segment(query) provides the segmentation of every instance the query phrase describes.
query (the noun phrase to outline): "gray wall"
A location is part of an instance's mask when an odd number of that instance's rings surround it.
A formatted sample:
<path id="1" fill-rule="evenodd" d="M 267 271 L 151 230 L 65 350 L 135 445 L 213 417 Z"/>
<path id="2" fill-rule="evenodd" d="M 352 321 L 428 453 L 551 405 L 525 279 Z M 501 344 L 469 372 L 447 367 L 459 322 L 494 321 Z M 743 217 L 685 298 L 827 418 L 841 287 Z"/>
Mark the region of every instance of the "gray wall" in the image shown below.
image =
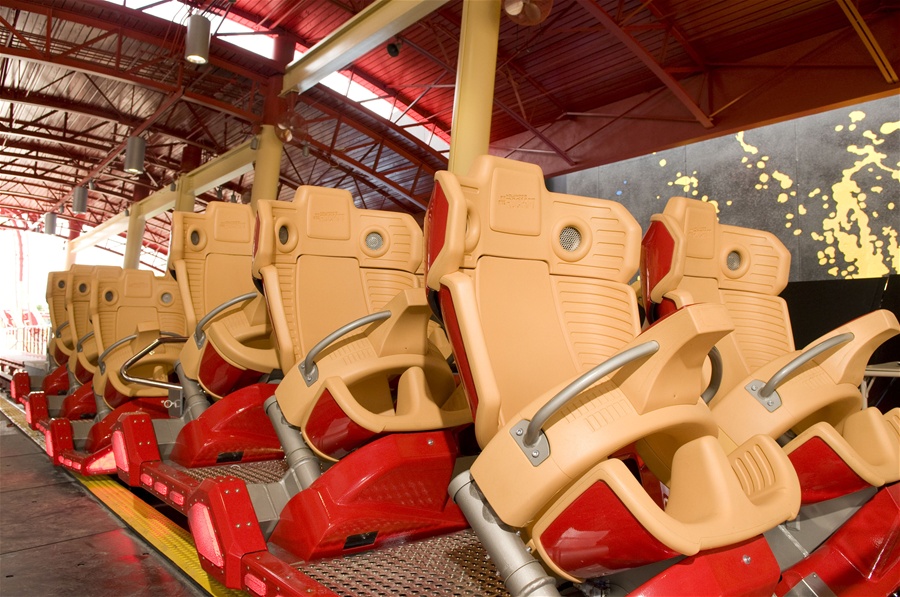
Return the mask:
<path id="1" fill-rule="evenodd" d="M 777 235 L 792 253 L 791 281 L 860 277 L 880 277 L 900 270 L 900 95 L 892 97 L 759 128 L 567 175 L 550 181 L 550 187 L 573 194 L 614 199 L 625 204 L 646 232 L 651 214 L 662 211 L 668 198 L 678 195 L 698 198 L 716 203 L 721 223 L 768 230 Z"/>

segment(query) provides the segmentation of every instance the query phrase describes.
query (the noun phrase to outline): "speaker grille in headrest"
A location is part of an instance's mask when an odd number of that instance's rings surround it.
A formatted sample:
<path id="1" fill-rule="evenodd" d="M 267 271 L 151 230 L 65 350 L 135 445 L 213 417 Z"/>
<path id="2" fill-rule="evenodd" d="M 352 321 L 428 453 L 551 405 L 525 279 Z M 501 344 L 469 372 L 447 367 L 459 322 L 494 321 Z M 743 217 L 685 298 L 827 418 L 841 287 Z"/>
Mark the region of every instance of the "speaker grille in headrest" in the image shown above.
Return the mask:
<path id="1" fill-rule="evenodd" d="M 371 232 L 366 235 L 365 242 L 366 246 L 371 250 L 376 251 L 382 248 L 384 240 L 381 234 L 377 232 Z"/>
<path id="2" fill-rule="evenodd" d="M 560 231 L 559 240 L 561 247 L 568 252 L 573 252 L 577 250 L 581 243 L 582 239 L 581 233 L 575 227 L 567 226 Z"/>

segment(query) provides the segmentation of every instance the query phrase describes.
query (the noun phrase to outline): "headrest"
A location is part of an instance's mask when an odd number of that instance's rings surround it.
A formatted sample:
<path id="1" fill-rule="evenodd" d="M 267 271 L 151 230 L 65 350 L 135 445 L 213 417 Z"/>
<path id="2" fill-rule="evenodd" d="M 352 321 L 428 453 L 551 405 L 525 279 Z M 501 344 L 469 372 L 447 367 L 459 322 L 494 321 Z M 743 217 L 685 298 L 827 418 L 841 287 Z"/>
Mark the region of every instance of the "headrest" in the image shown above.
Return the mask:
<path id="1" fill-rule="evenodd" d="M 653 302 L 660 303 L 664 295 L 681 284 L 683 277 L 715 279 L 719 288 L 771 295 L 778 295 L 787 284 L 790 267 L 790 254 L 778 238 L 768 232 L 746 228 L 719 224 L 714 204 L 682 197 L 673 197 L 667 204 L 664 212 L 651 217 L 651 230 L 647 233 L 671 238 L 672 249 L 658 250 L 654 258 L 664 272 L 667 264 L 663 261 L 670 261 L 667 273 L 651 283 L 650 297 Z M 651 249 L 645 239 L 645 251 Z"/>
<path id="2" fill-rule="evenodd" d="M 436 183 L 426 219 L 427 241 L 426 284 L 434 290 L 439 290 L 441 276 L 461 268 L 473 268 L 481 255 L 545 261 L 551 273 L 627 282 L 638 268 L 641 227 L 621 204 L 611 201 L 550 192 L 546 187 L 541 169 L 531 164 L 485 155 L 476 159 L 467 177 L 458 177 L 446 171 L 436 173 Z"/>
<path id="3" fill-rule="evenodd" d="M 259 270 L 267 264 L 294 262 L 302 255 L 357 258 L 361 267 L 392 269 L 415 273 L 422 262 L 422 231 L 410 215 L 404 213 L 359 209 L 354 205 L 351 194 L 347 190 L 307 186 L 300 186 L 292 202 L 260 201 L 257 207 L 257 227 L 253 265 L 253 276 L 260 277 Z"/>
<path id="4" fill-rule="evenodd" d="M 99 280 L 95 278 L 96 290 L 93 294 L 91 304 L 93 312 L 115 310 L 124 306 L 163 310 L 179 310 L 180 306 L 177 282 L 169 276 L 157 276 L 152 271 L 135 269 L 119 269 L 117 276 L 104 278 Z M 155 313 L 148 312 L 151 317 L 155 317 Z"/>
<path id="5" fill-rule="evenodd" d="M 204 213 L 186 212 L 174 212 L 173 217 L 169 257 L 170 269 L 174 269 L 173 262 L 187 258 L 203 258 L 208 254 L 251 255 L 253 215 L 249 205 L 215 201 L 208 204 Z"/>
<path id="6" fill-rule="evenodd" d="M 64 297 L 67 283 L 68 271 L 57 271 L 53 272 L 49 272 L 48 277 L 45 298 L 49 305 L 52 301 L 53 297 Z"/>
<path id="7" fill-rule="evenodd" d="M 72 267 L 69 271 L 69 277 L 67 281 L 66 296 L 67 303 L 75 301 L 80 302 L 89 302 L 93 284 L 99 279 L 109 279 L 116 278 L 123 269 L 117 266 L 102 266 L 78 265 Z"/>

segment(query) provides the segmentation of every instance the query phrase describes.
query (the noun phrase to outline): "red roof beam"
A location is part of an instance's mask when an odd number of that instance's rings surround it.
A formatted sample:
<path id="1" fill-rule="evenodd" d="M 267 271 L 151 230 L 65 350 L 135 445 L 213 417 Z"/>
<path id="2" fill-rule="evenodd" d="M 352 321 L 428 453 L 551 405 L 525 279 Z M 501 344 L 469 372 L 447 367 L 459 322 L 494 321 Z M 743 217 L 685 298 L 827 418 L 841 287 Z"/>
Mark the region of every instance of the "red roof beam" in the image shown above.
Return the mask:
<path id="1" fill-rule="evenodd" d="M 704 128 L 713 128 L 713 123 L 709 116 L 701 109 L 690 95 L 674 77 L 632 36 L 618 25 L 616 21 L 602 8 L 593 0 L 577 0 L 582 7 L 595 19 L 605 26 L 608 32 L 631 51 L 673 94 L 688 110 Z"/>

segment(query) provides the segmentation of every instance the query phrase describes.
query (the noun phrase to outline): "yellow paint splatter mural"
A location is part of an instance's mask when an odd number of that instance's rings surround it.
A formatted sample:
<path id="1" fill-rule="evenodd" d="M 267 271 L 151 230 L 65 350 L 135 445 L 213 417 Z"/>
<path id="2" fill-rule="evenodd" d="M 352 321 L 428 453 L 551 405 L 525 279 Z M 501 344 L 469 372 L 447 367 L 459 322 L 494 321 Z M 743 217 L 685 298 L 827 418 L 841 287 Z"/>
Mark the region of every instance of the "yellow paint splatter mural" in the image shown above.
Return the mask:
<path id="1" fill-rule="evenodd" d="M 829 276 L 845 278 L 881 277 L 893 272 L 900 273 L 900 248 L 897 243 L 900 214 L 896 214 L 893 203 L 888 203 L 883 211 L 884 217 L 876 211 L 869 212 L 867 203 L 868 193 L 884 194 L 886 182 L 865 188 L 867 183 L 860 179 L 860 172 L 881 172 L 877 179 L 882 180 L 886 177 L 895 184 L 893 194 L 900 192 L 900 164 L 892 168 L 888 155 L 877 148 L 885 143 L 885 136 L 900 133 L 900 121 L 880 123 L 877 134 L 869 129 L 862 130 L 856 143 L 846 144 L 847 167 L 841 170 L 840 179 L 832 184 L 830 194 L 822 194 L 818 187 L 808 194 L 808 198 L 819 201 L 822 215 L 821 223 L 808 234 L 817 243 L 829 245 L 817 252 L 820 265 L 830 265 L 827 270 Z M 791 177 L 777 170 L 771 176 L 785 192 L 778 193 L 776 200 L 778 204 L 788 204 L 797 194 Z M 837 124 L 835 132 L 854 131 L 865 124 L 866 114 L 863 110 L 853 110 L 847 115 L 850 125 Z M 742 131 L 734 137 L 745 153 L 755 155 L 760 149 L 747 141 L 746 133 Z M 794 227 L 793 234 L 798 236 L 804 233 L 793 221 L 795 214 L 786 210 L 784 227 L 789 229 Z M 758 190 L 768 190 L 769 176 L 763 172 L 754 188 Z M 809 206 L 801 203 L 794 206 L 800 215 L 807 215 Z M 763 155 L 757 166 L 764 169 L 767 165 L 767 156 Z"/>
<path id="2" fill-rule="evenodd" d="M 747 131 L 566 176 L 569 192 L 619 200 L 631 211 L 646 230 L 650 215 L 661 211 L 669 197 L 680 195 L 714 203 L 723 223 L 768 230 L 780 238 L 792 254 L 791 280 L 881 277 L 900 270 L 900 96 L 893 97 Z"/>

